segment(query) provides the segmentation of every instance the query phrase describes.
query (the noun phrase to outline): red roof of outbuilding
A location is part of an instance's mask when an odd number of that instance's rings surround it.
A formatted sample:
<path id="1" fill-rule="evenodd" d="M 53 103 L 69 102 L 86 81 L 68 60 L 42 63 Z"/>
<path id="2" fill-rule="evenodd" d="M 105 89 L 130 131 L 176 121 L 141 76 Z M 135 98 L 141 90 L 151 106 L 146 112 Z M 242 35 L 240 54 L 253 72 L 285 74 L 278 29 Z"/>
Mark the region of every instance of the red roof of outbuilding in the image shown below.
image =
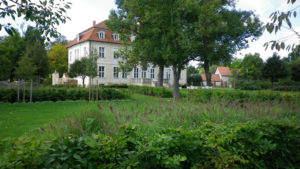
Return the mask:
<path id="1" fill-rule="evenodd" d="M 230 71 L 229 67 L 217 67 L 217 68 L 222 76 L 231 76 L 232 75 Z"/>
<path id="2" fill-rule="evenodd" d="M 105 21 L 103 21 L 99 23 L 94 25 L 91 27 L 80 33 L 79 34 L 79 41 L 77 41 L 77 38 L 76 38 L 67 45 L 67 48 L 71 47 L 77 44 L 87 41 L 94 41 L 103 42 L 114 43 L 121 44 L 121 43 L 120 39 L 119 41 L 114 40 L 112 36 L 113 34 L 113 32 L 108 30 L 105 24 Z M 105 38 L 103 39 L 99 39 L 97 32 L 99 32 L 100 31 L 104 31 L 105 33 Z"/>
<path id="3" fill-rule="evenodd" d="M 220 76 L 216 74 L 212 74 L 211 77 L 211 81 L 221 82 L 219 81 L 221 81 Z M 202 81 L 206 81 L 206 75 L 205 74 L 201 74 Z"/>

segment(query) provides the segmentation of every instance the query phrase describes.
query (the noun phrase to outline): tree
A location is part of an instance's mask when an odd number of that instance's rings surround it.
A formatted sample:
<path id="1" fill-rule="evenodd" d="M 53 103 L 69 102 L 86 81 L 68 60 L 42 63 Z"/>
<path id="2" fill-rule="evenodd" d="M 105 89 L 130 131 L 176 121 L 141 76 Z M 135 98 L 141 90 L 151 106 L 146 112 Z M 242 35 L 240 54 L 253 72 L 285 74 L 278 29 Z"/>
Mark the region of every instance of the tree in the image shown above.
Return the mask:
<path id="1" fill-rule="evenodd" d="M 187 76 L 189 76 L 195 74 L 199 74 L 199 71 L 197 70 L 198 69 L 193 66 L 188 66 L 187 69 Z"/>
<path id="2" fill-rule="evenodd" d="M 46 52 L 44 45 L 43 45 L 38 41 L 36 41 L 31 44 L 27 46 L 25 53 L 25 55 L 29 57 L 33 60 L 34 64 L 36 67 L 37 68 L 36 75 L 38 78 L 39 79 L 41 77 L 46 77 L 49 73 L 50 71 L 49 64 Z"/>
<path id="3" fill-rule="evenodd" d="M 15 66 L 21 57 L 23 55 L 26 48 L 26 45 L 24 40 L 17 31 L 14 35 L 11 35 L 5 38 L 4 39 L 0 44 L 0 55 L 3 61 L 2 64 L 5 64 L 5 68 L 5 72 L 2 72 L 1 70 L 1 74 L 5 74 L 4 73 L 8 76 L 9 76 L 10 81 L 12 81 L 15 79 L 15 75 L 14 73 L 16 68 Z M 0 66 L 3 68 L 4 68 L 4 67 Z M 6 60 L 8 59 L 9 61 Z"/>
<path id="4" fill-rule="evenodd" d="M 88 59 L 84 57 L 80 60 L 76 60 L 73 64 L 70 65 L 69 76 L 72 77 L 76 77 L 81 76 L 82 80 L 82 86 L 85 87 L 85 79 L 87 76 L 87 65 L 86 67 L 88 60 Z"/>
<path id="5" fill-rule="evenodd" d="M 4 18 L 9 17 L 14 20 L 17 17 L 23 17 L 26 21 L 30 21 L 35 22 L 37 28 L 40 32 L 46 36 L 54 37 L 58 35 L 57 27 L 60 23 L 64 23 L 70 18 L 65 15 L 67 11 L 70 7 L 71 3 L 65 0 L 61 0 L 58 4 L 57 1 L 53 0 L 34 1 L 32 0 L 2 0 L 0 3 L 0 18 Z M 0 31 L 3 27 L 8 34 L 12 34 L 16 31 L 11 25 L 11 23 L 0 23 Z"/>
<path id="6" fill-rule="evenodd" d="M 259 79 L 259 78 L 261 74 L 261 69 L 263 65 L 263 61 L 260 57 L 259 53 L 254 53 L 256 54 L 246 54 L 242 62 L 242 66 L 241 73 L 244 78 L 255 80 Z"/>
<path id="7" fill-rule="evenodd" d="M 24 79 L 24 83 L 23 98 L 23 102 L 25 102 L 25 94 L 26 84 L 26 80 L 32 80 L 33 77 L 37 70 L 37 68 L 34 64 L 32 59 L 26 55 L 25 55 L 18 61 L 18 65 L 16 69 L 15 73 L 17 76 L 18 77 Z M 32 87 L 31 89 L 30 102 L 32 99 Z"/>
<path id="8" fill-rule="evenodd" d="M 286 44 L 286 42 L 290 40 L 295 38 L 299 39 L 299 43 L 300 41 L 300 33 L 293 28 L 290 20 L 292 17 L 296 18 L 297 14 L 297 10 L 300 6 L 298 5 L 299 6 L 295 6 L 290 10 L 284 12 L 282 11 L 274 11 L 270 16 L 271 21 L 266 24 L 265 26 L 268 32 L 277 34 L 276 33 L 281 30 L 282 27 L 286 29 L 291 31 L 293 34 L 289 35 L 285 37 L 267 42 L 264 45 L 264 46 L 266 50 L 269 46 L 270 43 L 272 51 L 274 48 L 279 51 L 279 50 L 284 49 L 289 50 L 294 48 L 295 44 Z M 295 5 L 296 0 L 287 0 L 287 4 Z"/>
<path id="9" fill-rule="evenodd" d="M 277 81 L 278 79 L 283 78 L 287 76 L 287 71 L 285 65 L 278 55 L 275 52 L 272 57 L 268 58 L 262 69 L 262 75 L 263 77 L 271 80 L 273 87 L 273 83 Z"/>
<path id="10" fill-rule="evenodd" d="M 300 58 L 297 59 L 297 60 L 291 63 L 291 79 L 295 81 L 300 82 Z"/>
<path id="11" fill-rule="evenodd" d="M 233 54 L 237 51 L 248 47 L 248 40 L 256 40 L 262 33 L 262 28 L 261 23 L 257 16 L 254 15 L 253 12 L 247 11 L 243 11 L 235 10 L 233 7 L 232 1 L 217 1 L 204 0 L 200 1 L 202 13 L 199 13 L 198 26 L 193 33 L 195 43 L 193 44 L 194 52 L 193 56 L 197 56 L 195 60 L 199 61 L 203 63 L 203 67 L 205 71 L 208 86 L 212 85 L 211 84 L 211 75 L 209 67 L 213 64 L 219 64 L 221 63 L 226 64 L 230 63 Z"/>
<path id="12" fill-rule="evenodd" d="M 190 29 L 193 28 L 193 22 L 197 20 L 198 4 L 197 0 L 164 0 L 166 1 L 155 0 L 151 1 L 147 0 L 134 0 L 130 1 L 120 0 L 115 2 L 118 6 L 118 11 L 113 12 L 111 15 L 116 17 L 110 17 L 110 20 L 116 19 L 119 24 L 117 31 L 124 37 L 124 34 L 127 39 L 132 35 L 136 37 L 132 44 L 133 51 L 138 51 L 134 48 L 142 50 L 138 53 L 143 52 L 142 57 L 135 59 L 144 63 L 151 63 L 160 66 L 160 64 L 166 66 L 172 66 L 173 74 L 173 99 L 180 99 L 179 86 L 179 75 L 188 63 L 188 57 L 192 48 L 190 38 Z M 150 49 L 150 53 L 148 58 L 144 57 Z M 135 58 L 136 56 L 133 52 L 132 56 Z M 108 21 L 107 24 L 110 28 L 110 24 Z"/>
<path id="13" fill-rule="evenodd" d="M 11 62 L 7 57 L 6 55 L 0 55 L 0 80 L 8 80 L 10 77 L 10 71 L 13 66 L 12 66 Z"/>
<path id="14" fill-rule="evenodd" d="M 291 53 L 289 53 L 288 57 L 290 61 L 295 61 L 300 58 L 300 45 L 297 45 L 294 49 L 293 48 Z"/>
<path id="15" fill-rule="evenodd" d="M 93 78 L 97 76 L 98 72 L 97 71 L 97 60 L 98 56 L 97 54 L 97 50 L 91 50 L 89 53 L 87 60 L 85 63 L 86 63 L 86 75 L 89 76 L 89 99 L 90 101 L 93 96 L 91 96 L 91 91 L 94 91 L 92 90 L 93 82 Z"/>
<path id="16" fill-rule="evenodd" d="M 242 59 L 234 58 L 230 66 L 230 70 L 232 74 L 233 78 L 238 79 L 241 75 L 241 70 L 243 66 L 243 61 Z"/>
<path id="17" fill-rule="evenodd" d="M 51 69 L 51 73 L 52 72 L 56 71 L 59 72 L 60 77 L 66 72 L 68 71 L 68 51 L 64 45 L 60 43 L 54 45 L 51 49 L 48 54 L 48 58 Z"/>
<path id="18" fill-rule="evenodd" d="M 129 2 L 123 1 L 116 1 L 119 8 L 118 10 L 113 10 L 110 15 L 109 19 L 106 23 L 111 30 L 116 31 L 121 33 L 124 44 L 127 48 L 129 44 L 132 50 L 125 49 L 122 56 L 122 59 L 127 61 L 122 63 L 120 68 L 124 68 L 128 70 L 128 67 L 132 69 L 139 64 L 145 69 L 150 64 L 153 66 L 159 66 L 158 79 L 158 86 L 163 86 L 164 66 L 168 66 L 167 61 L 162 57 L 161 42 L 161 33 L 152 27 L 148 26 L 155 23 L 156 21 L 150 18 L 155 16 L 150 16 L 148 15 L 150 11 L 146 9 L 139 5 L 142 2 L 134 1 Z M 159 4 L 156 2 L 151 4 L 150 1 L 142 1 L 143 5 L 153 8 L 157 7 Z M 131 35 L 135 35 L 135 39 L 133 43 L 128 43 Z M 145 24 L 140 24 L 136 17 L 143 18 L 143 23 Z M 131 10 L 138 7 L 138 10 Z"/>

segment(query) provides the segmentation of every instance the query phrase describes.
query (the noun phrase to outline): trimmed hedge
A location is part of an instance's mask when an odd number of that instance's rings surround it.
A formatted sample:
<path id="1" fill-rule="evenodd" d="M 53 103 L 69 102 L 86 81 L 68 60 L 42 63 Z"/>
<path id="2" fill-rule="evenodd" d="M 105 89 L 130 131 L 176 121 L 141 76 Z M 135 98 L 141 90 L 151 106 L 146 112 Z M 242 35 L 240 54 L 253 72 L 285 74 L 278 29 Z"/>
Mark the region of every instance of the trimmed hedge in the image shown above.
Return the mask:
<path id="1" fill-rule="evenodd" d="M 32 100 L 33 102 L 42 101 L 55 101 L 76 100 L 88 100 L 89 98 L 89 90 L 85 88 L 46 88 L 42 89 L 33 89 L 32 94 Z M 129 98 L 129 94 L 122 91 L 122 92 L 116 89 L 104 89 L 100 88 L 98 92 L 98 96 L 99 100 L 123 99 Z M 3 102 L 17 102 L 17 89 L 0 89 L 0 101 Z M 25 90 L 25 101 L 29 101 L 30 94 L 30 90 Z M 24 90 L 20 89 L 20 99 L 22 102 L 23 96 L 23 91 Z M 95 94 L 96 92 L 94 89 L 93 93 Z"/>
<path id="2" fill-rule="evenodd" d="M 211 99 L 220 100 L 224 99 L 228 100 L 237 101 L 289 101 L 300 102 L 300 92 L 285 92 L 265 91 L 253 91 L 233 90 L 223 90 L 219 89 L 213 90 L 197 89 L 199 90 L 190 90 L 186 92 L 188 93 L 183 93 L 182 92 L 183 96 L 187 97 L 192 100 L 201 102 L 210 101 Z"/>
<path id="3" fill-rule="evenodd" d="M 166 98 L 170 98 L 174 95 L 172 95 L 172 90 L 168 88 L 161 87 L 157 87 L 141 86 L 137 86 L 131 85 L 127 88 L 130 90 L 135 93 L 144 94 L 142 95 L 156 96 Z"/>
<path id="4" fill-rule="evenodd" d="M 300 133 L 300 129 L 299 124 L 288 122 L 262 121 L 258 122 L 249 122 L 245 124 L 241 124 L 237 123 L 228 125 L 220 124 L 206 123 L 197 129 L 193 130 L 175 129 L 169 129 L 150 137 L 138 132 L 137 128 L 130 126 L 124 127 L 118 136 L 113 137 L 97 134 L 90 136 L 74 137 L 70 135 L 60 139 L 56 139 L 47 141 L 29 137 L 21 137 L 14 141 L 4 140 L 0 141 L 0 168 L 147 168 L 179 168 L 217 168 L 221 169 L 226 168 L 259 168 L 263 169 L 274 168 L 298 168 L 300 165 L 300 141 L 299 137 Z"/>

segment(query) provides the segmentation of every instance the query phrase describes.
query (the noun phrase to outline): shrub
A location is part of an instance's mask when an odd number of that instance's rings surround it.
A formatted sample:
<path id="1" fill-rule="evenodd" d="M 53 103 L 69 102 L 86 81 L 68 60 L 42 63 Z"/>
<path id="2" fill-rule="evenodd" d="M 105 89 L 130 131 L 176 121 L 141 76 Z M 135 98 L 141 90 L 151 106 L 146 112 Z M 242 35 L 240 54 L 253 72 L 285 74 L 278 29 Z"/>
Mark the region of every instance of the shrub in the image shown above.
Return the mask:
<path id="1" fill-rule="evenodd" d="M 156 96 L 166 98 L 171 98 L 172 96 L 172 90 L 167 88 L 161 87 L 156 87 L 142 86 L 138 86 L 130 85 L 129 88 L 132 92 L 138 93 L 151 96 Z"/>
<path id="2" fill-rule="evenodd" d="M 300 148 L 300 142 L 299 138 L 300 130 L 299 124 L 290 122 L 280 122 L 265 120 L 261 121 L 248 122 L 244 124 L 234 123 L 227 125 L 223 124 L 205 123 L 196 129 L 190 130 L 185 130 L 181 128 L 173 129 L 167 129 L 150 137 L 138 132 L 138 128 L 129 125 L 122 128 L 118 136 L 112 137 L 99 134 L 95 134 L 78 137 L 69 135 L 62 138 L 48 141 L 33 140 L 29 138 L 23 138 L 11 143 L 4 142 L 0 142 L 0 147 L 6 147 L 0 154 L 0 168 L 150 168 L 239 168 L 297 168 L 300 164 L 300 155 L 298 151 Z"/>
<path id="3" fill-rule="evenodd" d="M 187 96 L 190 100 L 204 102 L 210 101 L 211 99 L 220 100 L 225 99 L 231 101 L 236 101 L 234 100 L 241 101 L 253 101 L 257 102 L 262 101 L 274 101 L 272 100 L 279 101 L 292 101 L 299 102 L 300 100 L 300 94 L 299 92 L 291 93 L 286 93 L 270 91 L 252 91 L 232 90 L 211 90 L 197 89 L 199 90 L 194 90 L 190 92 Z"/>
<path id="4" fill-rule="evenodd" d="M 74 100 L 88 100 L 89 98 L 89 93 L 88 89 L 84 88 L 45 88 L 43 89 L 34 89 L 32 93 L 33 97 L 33 102 L 42 101 L 55 101 Z M 123 92 L 119 90 L 115 89 L 109 89 L 111 88 L 104 89 L 100 88 L 98 92 L 98 98 L 101 100 L 122 99 L 130 98 L 129 97 L 129 93 L 127 92 Z M 10 102 L 12 103 L 17 101 L 17 90 L 15 89 L 0 89 L 0 101 L 5 102 Z M 29 90 L 26 90 L 26 101 L 29 101 Z M 22 100 L 23 92 L 23 90 L 20 90 L 20 100 Z M 96 90 L 94 89 L 93 93 L 96 93 Z"/>

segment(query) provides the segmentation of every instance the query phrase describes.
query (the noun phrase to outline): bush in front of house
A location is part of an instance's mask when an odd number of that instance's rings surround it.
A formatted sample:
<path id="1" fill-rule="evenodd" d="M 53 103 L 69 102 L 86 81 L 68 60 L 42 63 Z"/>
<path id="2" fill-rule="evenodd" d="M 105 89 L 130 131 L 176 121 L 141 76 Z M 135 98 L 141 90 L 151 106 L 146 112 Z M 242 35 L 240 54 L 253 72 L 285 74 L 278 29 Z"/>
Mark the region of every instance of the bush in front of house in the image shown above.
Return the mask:
<path id="1" fill-rule="evenodd" d="M 41 89 L 33 89 L 32 94 L 32 102 L 49 101 L 55 101 L 76 100 L 88 100 L 89 98 L 89 90 L 86 88 L 45 88 Z M 100 88 L 99 87 L 98 94 L 98 99 L 101 100 L 106 100 L 125 99 L 129 98 L 129 96 L 128 92 L 124 92 L 116 89 L 104 88 L 106 89 Z M 3 102 L 11 102 L 9 103 L 17 102 L 17 89 L 0 89 L 0 101 Z M 25 100 L 28 102 L 30 98 L 30 92 L 29 90 L 25 90 Z M 24 100 L 23 99 L 23 91 L 21 88 L 20 93 L 20 101 Z M 94 99 L 95 98 L 96 90 L 95 88 L 93 91 L 94 95 Z"/>
<path id="2" fill-rule="evenodd" d="M 158 87 L 142 86 L 137 86 L 131 85 L 127 88 L 131 91 L 135 93 L 144 94 L 142 95 L 156 96 L 164 98 L 170 98 L 174 95 L 172 95 L 172 90 L 168 88 L 162 87 Z"/>

